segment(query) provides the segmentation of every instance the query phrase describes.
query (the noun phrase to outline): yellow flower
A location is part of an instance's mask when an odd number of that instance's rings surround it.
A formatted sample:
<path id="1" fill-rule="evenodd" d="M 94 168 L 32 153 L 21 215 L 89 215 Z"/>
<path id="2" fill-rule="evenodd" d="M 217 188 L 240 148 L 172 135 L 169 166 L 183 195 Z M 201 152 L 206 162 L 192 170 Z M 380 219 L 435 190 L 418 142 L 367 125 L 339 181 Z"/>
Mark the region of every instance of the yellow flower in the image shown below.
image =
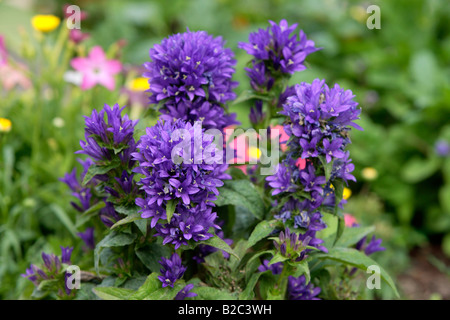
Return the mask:
<path id="1" fill-rule="evenodd" d="M 11 129 L 12 124 L 10 120 L 5 118 L 0 118 L 0 132 L 9 132 Z"/>
<path id="2" fill-rule="evenodd" d="M 56 16 L 52 15 L 36 15 L 32 18 L 31 22 L 34 29 L 43 32 L 50 32 L 54 30 L 59 26 L 60 22 L 60 18 Z"/>
<path id="3" fill-rule="evenodd" d="M 377 170 L 375 168 L 369 167 L 367 167 L 362 170 L 362 174 L 363 178 L 370 181 L 371 180 L 375 180 L 377 178 L 378 174 Z"/>
<path id="4" fill-rule="evenodd" d="M 149 89 L 150 87 L 149 82 L 148 84 L 148 79 L 143 77 L 139 77 L 132 80 L 130 84 L 130 89 L 133 91 L 144 91 Z"/>
<path id="5" fill-rule="evenodd" d="M 255 147 L 250 147 L 249 150 L 249 156 L 252 160 L 253 159 L 259 160 L 261 156 L 262 153 L 261 150 Z"/>
<path id="6" fill-rule="evenodd" d="M 351 189 L 344 187 L 343 194 L 343 199 L 347 200 L 348 199 L 349 199 L 352 194 L 352 193 Z"/>

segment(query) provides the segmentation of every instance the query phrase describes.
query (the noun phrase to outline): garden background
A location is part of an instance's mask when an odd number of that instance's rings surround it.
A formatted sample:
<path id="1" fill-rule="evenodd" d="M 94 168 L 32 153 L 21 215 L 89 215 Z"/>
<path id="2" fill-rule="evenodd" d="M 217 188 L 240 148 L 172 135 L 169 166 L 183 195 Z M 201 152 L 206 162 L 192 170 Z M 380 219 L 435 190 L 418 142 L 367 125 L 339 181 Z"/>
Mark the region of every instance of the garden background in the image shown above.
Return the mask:
<path id="1" fill-rule="evenodd" d="M 2 299 L 29 298 L 34 285 L 20 276 L 32 261 L 38 261 L 41 251 L 57 251 L 60 245 L 68 245 L 77 237 L 76 212 L 70 205 L 70 193 L 65 185 L 58 180 L 78 164 L 73 150 L 79 150 L 79 140 L 83 138 L 84 117 L 94 108 L 101 109 L 104 103 L 128 105 L 126 110 L 133 118 L 143 112 L 145 97 L 139 78 L 142 64 L 149 60 L 148 49 L 169 35 L 187 30 L 204 30 L 216 36 L 221 35 L 235 54 L 238 62 L 234 79 L 241 83 L 238 94 L 248 86 L 244 68 L 249 59 L 245 51 L 237 48 L 237 42 L 247 40 L 249 32 L 266 27 L 268 20 L 296 23 L 322 50 L 308 57 L 308 69 L 291 78 L 291 84 L 320 78 L 352 90 L 362 109 L 360 124 L 365 130 L 352 132 L 351 152 L 358 182 L 349 185 L 352 192 L 345 211 L 355 217 L 359 223 L 376 226 L 375 234 L 382 239 L 386 251 L 376 253 L 376 258 L 395 278 L 403 299 L 450 299 L 450 112 L 450 7 L 445 0 L 416 1 L 258 0 L 236 1 L 227 0 L 161 1 L 79 1 L 72 2 L 88 14 L 81 24 L 81 31 L 89 34 L 89 38 L 75 46 L 67 40 L 67 34 L 61 26 L 53 32 L 42 34 L 33 29 L 30 19 L 37 14 L 53 14 L 62 18 L 65 1 L 0 1 L 0 34 L 4 39 L 12 69 L 1 69 L 0 118 L 11 120 L 10 129 L 0 133 L 0 295 Z M 110 56 L 121 60 L 125 69 L 117 79 L 114 92 L 98 86 L 85 92 L 71 83 L 69 58 L 82 53 L 99 44 Z M 381 9 L 381 29 L 368 29 L 366 8 L 374 3 Z M 230 108 L 236 113 L 244 128 L 249 126 L 249 105 L 242 103 Z M 375 298 L 394 298 L 382 289 Z"/>

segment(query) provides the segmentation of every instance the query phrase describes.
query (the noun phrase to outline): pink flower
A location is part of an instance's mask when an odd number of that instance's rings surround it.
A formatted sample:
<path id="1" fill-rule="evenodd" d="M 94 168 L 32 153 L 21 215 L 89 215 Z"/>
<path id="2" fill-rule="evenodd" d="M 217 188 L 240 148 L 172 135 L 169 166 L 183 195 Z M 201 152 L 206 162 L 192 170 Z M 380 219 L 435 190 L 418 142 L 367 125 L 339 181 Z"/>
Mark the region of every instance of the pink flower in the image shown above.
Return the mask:
<path id="1" fill-rule="evenodd" d="M 298 169 L 302 170 L 305 169 L 306 165 L 306 159 L 304 159 L 300 157 L 296 160 L 295 165 L 296 165 Z"/>
<path id="2" fill-rule="evenodd" d="M 84 58 L 78 57 L 71 60 L 71 66 L 76 70 L 82 73 L 83 76 L 81 86 L 81 90 L 86 90 L 91 88 L 98 84 L 103 86 L 112 91 L 115 87 L 115 82 L 114 75 L 120 72 L 122 68 L 120 61 L 116 60 L 107 60 L 106 56 L 103 50 L 100 46 L 96 46 L 90 50 L 89 56 Z"/>
<path id="3" fill-rule="evenodd" d="M 357 225 L 357 221 L 355 217 L 350 214 L 344 214 L 344 218 L 345 226 L 348 227 L 355 227 L 353 226 Z"/>
<path id="4" fill-rule="evenodd" d="M 284 153 L 287 149 L 287 143 L 289 139 L 289 134 L 288 136 L 284 130 L 284 127 L 281 125 L 277 125 L 275 126 L 271 126 L 272 131 L 271 134 L 277 134 L 277 135 L 279 135 L 280 148 Z M 278 134 L 276 132 L 276 130 L 280 130 Z M 275 130 L 272 129 L 277 129 Z"/>
<path id="5" fill-rule="evenodd" d="M 84 33 L 82 32 L 78 29 L 71 29 L 69 35 L 70 40 L 74 42 L 76 44 L 78 44 L 90 37 L 91 36 L 87 33 Z"/>

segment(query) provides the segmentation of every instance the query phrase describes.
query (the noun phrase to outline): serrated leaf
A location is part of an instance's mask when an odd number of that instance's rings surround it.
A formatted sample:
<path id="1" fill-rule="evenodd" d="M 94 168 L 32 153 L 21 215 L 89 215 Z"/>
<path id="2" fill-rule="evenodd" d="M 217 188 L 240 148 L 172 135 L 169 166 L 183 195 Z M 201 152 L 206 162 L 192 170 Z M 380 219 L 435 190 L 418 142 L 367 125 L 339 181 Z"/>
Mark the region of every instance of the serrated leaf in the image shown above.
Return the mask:
<path id="1" fill-rule="evenodd" d="M 93 289 L 93 291 L 98 297 L 104 300 L 128 300 L 128 299 L 134 292 L 133 290 L 121 288 L 113 287 L 97 287 Z"/>
<path id="2" fill-rule="evenodd" d="M 168 223 L 170 223 L 172 217 L 175 211 L 176 207 L 178 203 L 178 200 L 172 199 L 173 200 L 169 200 L 166 205 L 166 214 Z"/>
<path id="3" fill-rule="evenodd" d="M 262 197 L 256 189 L 253 183 L 248 180 L 234 180 L 230 181 L 226 181 L 224 186 L 220 188 L 220 193 L 217 197 L 215 203 L 217 206 L 230 205 L 241 206 L 247 209 L 257 218 L 261 220 L 264 216 L 265 210 L 265 206 Z"/>
<path id="4" fill-rule="evenodd" d="M 256 226 L 248 239 L 247 248 L 251 247 L 261 240 L 265 238 L 271 234 L 275 228 L 276 224 L 276 220 L 267 221 L 265 220 L 259 223 Z"/>
<path id="5" fill-rule="evenodd" d="M 377 265 L 380 269 L 380 275 L 383 280 L 391 287 L 397 297 L 400 297 L 395 284 L 392 279 L 387 272 L 372 259 L 366 255 L 362 252 L 352 248 L 335 247 L 330 249 L 328 253 L 316 255 L 317 258 L 322 259 L 329 259 L 333 260 L 349 265 L 353 266 L 362 270 L 366 271 L 369 266 Z"/>

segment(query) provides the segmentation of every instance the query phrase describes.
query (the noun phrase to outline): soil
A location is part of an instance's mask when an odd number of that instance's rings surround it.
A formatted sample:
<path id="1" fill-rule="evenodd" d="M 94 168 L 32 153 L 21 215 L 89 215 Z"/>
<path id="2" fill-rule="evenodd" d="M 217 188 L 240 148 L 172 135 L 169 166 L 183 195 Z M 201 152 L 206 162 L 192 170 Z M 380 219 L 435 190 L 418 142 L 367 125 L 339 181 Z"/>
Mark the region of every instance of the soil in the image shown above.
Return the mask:
<path id="1" fill-rule="evenodd" d="M 413 300 L 422 300 L 437 299 L 450 300 L 450 259 L 443 254 L 439 247 L 429 246 L 430 247 L 418 248 L 411 252 L 411 264 L 410 268 L 400 275 L 397 276 L 397 282 L 403 294 L 402 295 L 404 299 Z"/>

